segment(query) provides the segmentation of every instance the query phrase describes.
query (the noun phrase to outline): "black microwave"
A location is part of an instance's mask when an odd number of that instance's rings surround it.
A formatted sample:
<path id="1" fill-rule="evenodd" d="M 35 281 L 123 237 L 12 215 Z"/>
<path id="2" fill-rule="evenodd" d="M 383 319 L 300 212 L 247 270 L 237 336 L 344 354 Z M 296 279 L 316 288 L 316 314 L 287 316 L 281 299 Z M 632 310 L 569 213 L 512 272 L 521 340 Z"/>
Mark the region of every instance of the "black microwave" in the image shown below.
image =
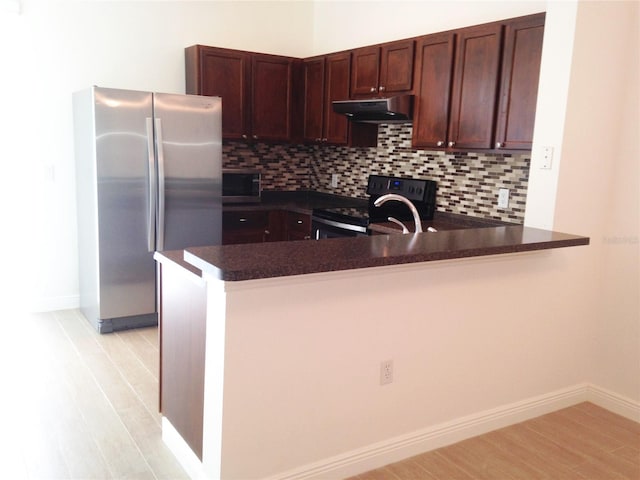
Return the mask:
<path id="1" fill-rule="evenodd" d="M 261 175 L 259 171 L 251 169 L 223 169 L 222 174 L 222 194 L 224 203 L 234 203 L 259 202 L 261 195 Z"/>

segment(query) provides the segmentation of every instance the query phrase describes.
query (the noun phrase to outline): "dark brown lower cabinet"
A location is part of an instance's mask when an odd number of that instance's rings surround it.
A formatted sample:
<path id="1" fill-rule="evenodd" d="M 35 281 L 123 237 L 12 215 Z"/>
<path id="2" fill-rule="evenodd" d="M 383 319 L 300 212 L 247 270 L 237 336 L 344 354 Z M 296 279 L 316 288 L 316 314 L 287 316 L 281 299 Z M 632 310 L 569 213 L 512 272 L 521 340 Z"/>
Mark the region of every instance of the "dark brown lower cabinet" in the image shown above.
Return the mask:
<path id="1" fill-rule="evenodd" d="M 228 244 L 259 243 L 268 241 L 271 235 L 269 227 L 269 211 L 265 210 L 234 211 L 223 212 L 222 229 L 222 244 Z"/>
<path id="2" fill-rule="evenodd" d="M 310 215 L 301 213 L 286 211 L 288 212 L 283 212 L 284 220 L 282 231 L 282 240 L 292 241 L 299 240 L 307 240 L 311 238 L 311 219 Z"/>
<path id="3" fill-rule="evenodd" d="M 206 284 L 199 275 L 169 261 L 161 261 L 159 265 L 160 298 L 159 302 L 160 360 L 160 411 L 171 423 L 197 456 L 202 460 L 203 444 L 204 378 L 206 323 Z"/>
<path id="4" fill-rule="evenodd" d="M 311 215 L 283 210 L 245 210 L 223 212 L 223 230 L 222 234 L 223 244 L 263 243 L 261 242 L 296 240 L 305 240 L 311 237 Z"/>

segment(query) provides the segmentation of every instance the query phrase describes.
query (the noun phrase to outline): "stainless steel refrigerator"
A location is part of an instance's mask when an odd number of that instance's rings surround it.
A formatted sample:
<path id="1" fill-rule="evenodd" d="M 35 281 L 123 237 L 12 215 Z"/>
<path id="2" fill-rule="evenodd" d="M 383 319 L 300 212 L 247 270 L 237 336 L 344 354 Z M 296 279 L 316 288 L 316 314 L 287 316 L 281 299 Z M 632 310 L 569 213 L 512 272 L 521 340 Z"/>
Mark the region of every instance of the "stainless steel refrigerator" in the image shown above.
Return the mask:
<path id="1" fill-rule="evenodd" d="M 157 324 L 156 267 L 153 251 L 177 250 L 192 246 L 221 244 L 221 101 L 219 97 L 167 94 L 93 87 L 73 94 L 75 139 L 78 225 L 80 309 L 100 333 Z"/>

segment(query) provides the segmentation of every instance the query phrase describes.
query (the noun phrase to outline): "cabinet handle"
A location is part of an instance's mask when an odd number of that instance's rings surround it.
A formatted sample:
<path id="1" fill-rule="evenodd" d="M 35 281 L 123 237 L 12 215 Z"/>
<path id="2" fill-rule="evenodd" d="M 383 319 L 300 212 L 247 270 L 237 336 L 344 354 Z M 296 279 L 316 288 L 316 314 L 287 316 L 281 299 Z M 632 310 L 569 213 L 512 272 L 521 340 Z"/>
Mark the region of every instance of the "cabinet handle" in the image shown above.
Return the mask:
<path id="1" fill-rule="evenodd" d="M 310 235 L 306 235 L 304 238 L 305 240 L 309 240 L 311 238 Z"/>
<path id="2" fill-rule="evenodd" d="M 242 137 L 243 139 L 247 139 L 249 137 L 245 134 L 243 134 Z"/>
<path id="3" fill-rule="evenodd" d="M 500 142 L 496 142 L 495 147 L 498 148 L 502 148 L 504 147 L 504 143 Z"/>
<path id="4" fill-rule="evenodd" d="M 329 140 L 326 138 L 322 138 L 322 142 L 326 142 Z"/>
<path id="5" fill-rule="evenodd" d="M 440 147 L 444 146 L 445 142 L 443 141 L 438 141 L 436 145 L 439 147 Z"/>
<path id="6" fill-rule="evenodd" d="M 264 231 L 265 235 L 270 235 L 270 231 L 268 230 L 266 230 Z"/>
<path id="7" fill-rule="evenodd" d="M 453 147 L 455 144 L 455 142 L 453 141 L 449 141 L 448 143 L 448 147 Z"/>
<path id="8" fill-rule="evenodd" d="M 377 91 L 377 88 L 375 87 L 371 87 L 370 90 L 371 93 L 373 93 Z"/>
<path id="9" fill-rule="evenodd" d="M 241 222 L 247 222 L 247 219 L 245 218 L 240 218 L 239 221 L 239 222 L 243 223 Z"/>
<path id="10" fill-rule="evenodd" d="M 297 224 L 301 224 L 304 222 L 301 220 L 297 220 Z"/>
<path id="11" fill-rule="evenodd" d="M 257 135 L 253 135 L 253 139 L 257 140 L 258 138 L 258 136 Z"/>
<path id="12" fill-rule="evenodd" d="M 385 87 L 384 86 L 380 86 L 379 89 L 380 93 L 381 92 L 385 91 Z"/>

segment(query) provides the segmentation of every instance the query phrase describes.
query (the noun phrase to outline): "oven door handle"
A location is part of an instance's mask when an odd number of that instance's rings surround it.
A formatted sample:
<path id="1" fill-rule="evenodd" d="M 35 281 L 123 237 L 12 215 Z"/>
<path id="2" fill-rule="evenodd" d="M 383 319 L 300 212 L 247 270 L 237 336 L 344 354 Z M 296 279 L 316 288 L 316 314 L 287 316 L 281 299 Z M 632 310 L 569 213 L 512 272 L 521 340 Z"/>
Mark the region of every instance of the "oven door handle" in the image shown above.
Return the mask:
<path id="1" fill-rule="evenodd" d="M 367 228 L 363 226 L 358 225 L 354 225 L 346 223 L 340 222 L 318 217 L 312 217 L 312 221 L 315 222 L 346 230 L 352 231 L 360 233 L 367 233 Z"/>

